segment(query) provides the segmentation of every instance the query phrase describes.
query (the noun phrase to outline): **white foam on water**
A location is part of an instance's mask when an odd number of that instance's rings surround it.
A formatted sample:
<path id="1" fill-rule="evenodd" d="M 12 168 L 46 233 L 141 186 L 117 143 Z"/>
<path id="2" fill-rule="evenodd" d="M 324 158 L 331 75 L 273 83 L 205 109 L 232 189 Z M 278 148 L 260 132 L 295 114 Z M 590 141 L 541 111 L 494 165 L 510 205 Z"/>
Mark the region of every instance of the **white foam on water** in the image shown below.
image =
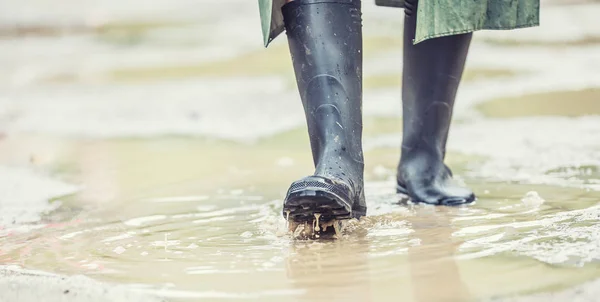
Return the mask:
<path id="1" fill-rule="evenodd" d="M 163 240 L 159 241 L 155 241 L 151 243 L 151 246 L 160 247 L 165 247 L 178 246 L 182 243 L 181 242 L 180 240 Z"/>
<path id="2" fill-rule="evenodd" d="M 215 217 L 204 219 L 200 219 L 192 221 L 192 223 L 199 224 L 205 224 L 215 222 L 230 220 L 232 220 L 236 218 L 236 216 L 222 216 L 220 217 Z"/>
<path id="3" fill-rule="evenodd" d="M 109 237 L 105 239 L 102 240 L 102 242 L 110 242 L 122 240 L 127 239 L 133 237 L 133 235 L 136 235 L 136 232 L 127 232 L 127 233 L 115 236 Z"/>
<path id="4" fill-rule="evenodd" d="M 110 226 L 99 226 L 101 227 L 96 227 L 68 233 L 63 235 L 59 237 L 58 238 L 62 240 L 69 240 L 74 238 L 80 235 L 92 232 L 104 231 L 107 230 L 111 228 Z"/>
<path id="5" fill-rule="evenodd" d="M 545 215 L 536 220 L 495 225 L 466 227 L 455 233 L 454 235 L 465 240 L 459 250 L 463 253 L 457 257 L 461 259 L 471 259 L 485 257 L 507 252 L 519 255 L 528 256 L 549 264 L 559 264 L 575 266 L 582 266 L 589 263 L 600 261 L 600 242 L 597 237 L 600 232 L 600 225 L 597 221 L 600 217 L 600 204 L 588 208 Z M 497 234 L 481 237 L 474 235 L 491 230 L 499 230 Z M 513 235 L 518 231 L 518 236 Z"/>
<path id="6" fill-rule="evenodd" d="M 207 200 L 209 199 L 209 196 L 204 195 L 200 195 L 198 196 L 178 196 L 168 197 L 154 198 L 146 199 L 145 201 L 149 202 L 158 203 L 169 203 L 190 202 L 197 202 Z"/>
<path id="7" fill-rule="evenodd" d="M 533 207 L 538 207 L 544 203 L 546 201 L 535 191 L 531 191 L 527 193 L 526 194 L 521 200 L 526 206 Z"/>
<path id="8" fill-rule="evenodd" d="M 168 217 L 165 215 L 151 215 L 153 216 L 148 216 L 135 218 L 127 220 L 123 223 L 128 226 L 141 226 L 150 223 L 166 219 Z"/>

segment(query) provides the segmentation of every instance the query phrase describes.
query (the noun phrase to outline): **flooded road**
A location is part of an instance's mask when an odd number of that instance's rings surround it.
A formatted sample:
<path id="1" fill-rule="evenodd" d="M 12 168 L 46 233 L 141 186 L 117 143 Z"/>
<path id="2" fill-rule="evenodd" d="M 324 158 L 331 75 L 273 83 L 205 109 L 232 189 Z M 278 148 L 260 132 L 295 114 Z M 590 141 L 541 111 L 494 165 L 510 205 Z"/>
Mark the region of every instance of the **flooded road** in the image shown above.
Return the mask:
<path id="1" fill-rule="evenodd" d="M 135 289 L 180 301 L 234 299 L 322 301 L 345 297 L 359 301 L 465 301 L 514 294 L 563 289 L 600 277 L 598 240 L 600 207 L 600 192 L 543 185 L 525 185 L 466 180 L 481 197 L 474 206 L 457 208 L 399 204 L 400 198 L 393 191 L 391 159 L 379 154 L 395 154 L 392 149 L 375 149 L 367 152 L 367 159 L 377 167 L 368 172 L 367 194 L 370 215 L 359 222 L 351 221 L 338 241 L 295 241 L 286 232 L 286 224 L 281 215 L 281 197 L 290 178 L 309 172 L 310 158 L 292 143 L 286 145 L 280 141 L 295 134 L 289 133 L 278 138 L 246 146 L 244 159 L 234 155 L 236 144 L 199 139 L 110 140 L 81 145 L 69 157 L 80 170 L 78 178 L 85 179 L 88 187 L 80 193 L 57 200 L 62 206 L 45 216 L 37 229 L 31 231 L 4 233 L 0 262 L 64 274 L 85 274 L 104 281 L 131 284 Z M 194 165 L 199 154 L 213 160 L 207 165 Z M 452 156 L 455 167 L 462 162 L 461 156 Z M 433 292 L 430 285 L 442 281 Z"/>
<path id="2" fill-rule="evenodd" d="M 0 181 L 0 264 L 64 275 L 80 275 L 173 301 L 222 300 L 295 301 L 500 301 L 514 296 L 541 302 L 529 294 L 561 292 L 570 300 L 576 297 L 565 290 L 600 279 L 600 46 L 599 5 L 586 3 L 568 6 L 545 5 L 548 19 L 557 21 L 539 29 L 514 32 L 482 33 L 476 36 L 458 101 L 446 159 L 460 180 L 472 187 L 480 199 L 470 206 L 452 208 L 405 204 L 394 191 L 395 168 L 399 158 L 400 132 L 401 11 L 381 9 L 365 2 L 365 143 L 367 218 L 349 222 L 338 240 L 303 241 L 291 238 L 281 213 L 282 197 L 292 181 L 313 171 L 301 104 L 297 96 L 284 38 L 262 50 L 256 4 L 250 1 L 211 1 L 208 10 L 191 10 L 189 1 L 157 2 L 141 12 L 135 5 L 118 9 L 109 1 L 99 6 L 72 5 L 76 14 L 49 12 L 40 0 L 8 7 L 17 13 L 3 19 L 0 37 Z M 576 12 L 580 15 L 567 26 L 557 26 Z"/>

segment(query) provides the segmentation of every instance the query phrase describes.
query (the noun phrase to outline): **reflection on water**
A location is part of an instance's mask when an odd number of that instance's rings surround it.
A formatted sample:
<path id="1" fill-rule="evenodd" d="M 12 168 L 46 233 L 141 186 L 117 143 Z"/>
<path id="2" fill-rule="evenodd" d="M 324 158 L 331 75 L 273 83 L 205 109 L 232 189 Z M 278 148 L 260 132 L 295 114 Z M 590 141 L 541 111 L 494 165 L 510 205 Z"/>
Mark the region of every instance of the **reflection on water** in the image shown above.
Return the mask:
<path id="1" fill-rule="evenodd" d="M 415 237 L 419 238 L 419 244 L 409 249 L 409 263 L 412 280 L 417 280 L 413 286 L 413 293 L 416 301 L 467 301 L 471 299 L 469 291 L 460 274 L 455 258 L 456 249 L 460 243 L 453 240 L 452 235 L 454 230 L 451 224 L 451 213 L 444 208 L 440 211 L 431 208 L 419 212 L 409 219 L 415 231 Z M 431 287 L 435 285 L 435 290 Z"/>

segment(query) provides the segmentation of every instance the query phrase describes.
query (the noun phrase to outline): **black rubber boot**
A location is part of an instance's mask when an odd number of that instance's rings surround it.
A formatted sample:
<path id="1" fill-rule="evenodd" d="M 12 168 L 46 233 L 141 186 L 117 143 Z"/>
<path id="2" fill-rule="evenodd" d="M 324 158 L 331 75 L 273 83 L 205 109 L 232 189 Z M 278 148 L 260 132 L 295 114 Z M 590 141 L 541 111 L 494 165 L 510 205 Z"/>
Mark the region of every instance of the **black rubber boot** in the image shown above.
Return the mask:
<path id="1" fill-rule="evenodd" d="M 314 162 L 316 170 L 313 176 L 309 176 L 295 182 L 291 185 L 284 202 L 284 215 L 294 221 L 308 221 L 314 219 L 314 214 L 320 214 L 321 221 L 340 219 L 358 218 L 366 214 L 366 207 L 363 189 L 363 172 L 364 168 L 361 142 L 362 132 L 362 32 L 360 0 L 296 0 L 287 4 L 282 8 L 290 50 L 298 86 L 305 112 Z"/>
<path id="2" fill-rule="evenodd" d="M 438 205 L 458 205 L 475 201 L 473 192 L 453 182 L 451 170 L 444 164 L 445 150 L 455 97 L 459 85 L 472 36 L 472 34 L 463 34 L 431 39 L 413 46 L 417 19 L 417 0 L 405 0 L 403 76 L 402 100 L 403 104 L 403 135 L 402 152 L 397 176 L 398 184 L 397 192 L 408 195 L 412 201 Z"/>

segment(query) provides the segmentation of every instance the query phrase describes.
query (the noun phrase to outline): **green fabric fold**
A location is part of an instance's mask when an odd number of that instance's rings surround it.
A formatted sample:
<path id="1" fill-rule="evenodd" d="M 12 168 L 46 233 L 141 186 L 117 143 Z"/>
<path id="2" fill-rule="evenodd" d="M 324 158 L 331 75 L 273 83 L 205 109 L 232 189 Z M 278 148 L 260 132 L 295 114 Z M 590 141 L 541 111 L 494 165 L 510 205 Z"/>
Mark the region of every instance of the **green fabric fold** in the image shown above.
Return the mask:
<path id="1" fill-rule="evenodd" d="M 483 30 L 507 30 L 538 26 L 540 13 L 540 0 L 419 0 L 417 11 L 417 26 L 414 43 L 418 43 L 428 39 Z M 258 0 L 264 43 L 265 47 L 285 30 L 281 8 L 285 4 L 285 0 Z M 403 0 L 376 0 L 377 5 L 392 7 L 401 7 Z"/>

